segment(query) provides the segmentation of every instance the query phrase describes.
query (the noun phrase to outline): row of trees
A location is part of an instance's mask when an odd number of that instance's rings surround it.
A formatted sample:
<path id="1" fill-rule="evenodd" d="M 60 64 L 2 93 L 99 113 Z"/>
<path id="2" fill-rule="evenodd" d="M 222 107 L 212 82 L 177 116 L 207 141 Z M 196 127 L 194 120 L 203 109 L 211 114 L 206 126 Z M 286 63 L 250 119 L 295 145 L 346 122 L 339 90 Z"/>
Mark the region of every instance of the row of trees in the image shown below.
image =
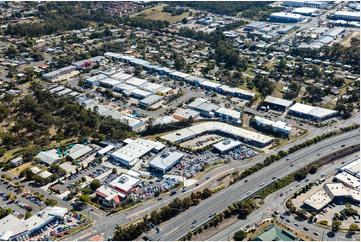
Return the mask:
<path id="1" fill-rule="evenodd" d="M 159 210 L 155 210 L 151 213 L 150 217 L 146 216 L 143 219 L 143 221 L 136 224 L 131 224 L 130 226 L 126 227 L 117 226 L 114 233 L 113 240 L 122 241 L 129 241 L 137 239 L 142 233 L 149 230 L 151 224 L 157 225 L 174 217 L 193 206 L 198 204 L 201 199 L 205 199 L 211 196 L 212 192 L 207 188 L 201 192 L 199 191 L 195 193 L 193 192 L 190 196 L 186 197 L 182 200 L 176 197 L 169 205 L 163 207 Z"/>

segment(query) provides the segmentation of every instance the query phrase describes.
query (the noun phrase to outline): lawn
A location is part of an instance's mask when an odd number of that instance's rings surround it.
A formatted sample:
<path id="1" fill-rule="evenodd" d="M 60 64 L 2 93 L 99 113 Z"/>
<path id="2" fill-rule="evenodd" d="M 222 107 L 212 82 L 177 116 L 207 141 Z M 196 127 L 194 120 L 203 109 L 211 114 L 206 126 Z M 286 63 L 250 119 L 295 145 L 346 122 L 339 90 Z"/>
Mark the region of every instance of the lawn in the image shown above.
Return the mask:
<path id="1" fill-rule="evenodd" d="M 12 175 L 19 176 L 21 172 L 21 171 L 25 170 L 25 169 L 33 167 L 32 163 L 30 162 L 26 162 L 28 163 L 25 163 L 21 165 L 18 167 L 14 168 L 10 170 L 9 169 L 9 173 L 14 174 Z"/>
<path id="2" fill-rule="evenodd" d="M 154 20 L 165 20 L 171 23 L 171 24 L 176 23 L 181 21 L 185 18 L 187 18 L 190 16 L 190 12 L 192 11 L 186 12 L 183 13 L 183 14 L 175 16 L 172 16 L 170 13 L 162 12 L 165 6 L 167 6 L 167 4 L 161 4 L 157 6 L 149 9 L 144 10 L 138 13 L 131 15 L 131 17 L 136 17 Z"/>
<path id="3" fill-rule="evenodd" d="M 3 157 L 0 158 L 0 162 L 5 162 L 3 161 L 9 160 L 13 158 L 14 158 L 14 153 L 15 153 L 21 150 L 23 148 L 15 148 L 17 149 L 10 150 L 5 153 Z"/>

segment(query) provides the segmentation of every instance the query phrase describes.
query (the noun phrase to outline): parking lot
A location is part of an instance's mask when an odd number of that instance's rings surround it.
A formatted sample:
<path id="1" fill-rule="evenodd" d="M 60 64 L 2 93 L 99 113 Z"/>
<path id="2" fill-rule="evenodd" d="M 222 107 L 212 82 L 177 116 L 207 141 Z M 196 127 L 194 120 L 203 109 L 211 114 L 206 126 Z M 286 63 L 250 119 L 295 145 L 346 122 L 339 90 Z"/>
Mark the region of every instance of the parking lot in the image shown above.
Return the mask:
<path id="1" fill-rule="evenodd" d="M 6 182 L 4 181 L 0 181 L 0 203 L 2 208 L 11 208 L 12 210 L 12 215 L 24 217 L 26 213 L 27 212 L 31 212 L 33 214 L 38 212 L 45 207 L 44 203 L 38 199 L 32 196 L 33 197 L 27 197 L 23 196 L 27 193 L 21 193 L 17 194 L 16 189 L 16 188 L 10 185 Z M 12 198 L 8 197 L 8 193 L 11 193 Z"/>

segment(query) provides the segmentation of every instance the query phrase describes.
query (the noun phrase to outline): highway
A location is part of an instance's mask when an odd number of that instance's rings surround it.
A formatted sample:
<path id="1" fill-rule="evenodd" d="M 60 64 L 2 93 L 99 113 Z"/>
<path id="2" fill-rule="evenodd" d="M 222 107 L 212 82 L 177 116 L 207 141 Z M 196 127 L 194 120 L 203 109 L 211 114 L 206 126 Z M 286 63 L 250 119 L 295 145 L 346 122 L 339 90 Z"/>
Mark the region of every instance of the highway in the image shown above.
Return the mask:
<path id="1" fill-rule="evenodd" d="M 248 182 L 240 181 L 231 186 L 224 189 L 198 205 L 189 209 L 171 220 L 164 223 L 158 227 L 162 229 L 162 232 L 156 234 L 154 230 L 149 233 L 150 240 L 163 240 L 170 241 L 179 239 L 191 230 L 192 221 L 197 220 L 196 226 L 198 226 L 208 221 L 210 213 L 214 212 L 218 213 L 222 211 L 234 202 L 245 199 L 248 195 L 246 194 L 248 190 L 253 193 L 261 189 L 260 184 L 263 183 L 266 185 L 272 182 L 272 177 L 275 176 L 281 178 L 311 163 L 318 158 L 341 149 L 341 145 L 347 144 L 345 147 L 359 144 L 359 130 L 353 130 L 353 131 L 336 136 L 322 141 L 312 146 L 305 148 L 294 153 L 287 158 L 291 159 L 288 161 L 284 158 L 274 163 L 247 177 Z M 294 166 L 290 167 L 290 162 L 294 163 Z M 336 147 L 335 151 L 332 147 Z"/>
<path id="2" fill-rule="evenodd" d="M 292 196 L 294 192 L 302 188 L 302 186 L 308 183 L 300 182 L 300 186 L 296 188 L 297 181 L 292 183 L 280 190 L 266 197 L 262 206 L 253 213 L 247 217 L 247 220 L 240 220 L 232 225 L 226 229 L 219 231 L 218 233 L 208 237 L 207 240 L 214 241 L 224 241 L 228 240 L 233 237 L 234 233 L 242 228 L 246 228 L 247 225 L 253 226 L 255 223 L 259 223 L 264 219 L 271 218 L 272 211 L 278 211 L 286 217 L 286 211 L 284 204 L 286 198 Z M 333 237 L 328 234 L 329 230 L 320 227 L 314 224 L 310 223 L 306 221 L 296 221 L 300 225 L 295 225 L 296 220 L 290 216 L 289 218 L 291 222 L 290 223 L 284 222 L 284 224 L 297 230 L 302 230 L 303 233 L 307 233 L 311 236 L 316 237 L 313 232 L 318 232 L 320 236 L 323 234 L 326 236 L 328 241 L 332 240 L 336 241 L 340 241 L 345 240 L 350 238 L 346 238 L 344 233 L 336 233 Z M 318 173 L 325 173 L 326 177 L 331 175 L 335 173 L 336 168 L 342 166 L 341 161 L 347 162 L 355 158 L 355 154 L 350 155 L 342 158 L 334 162 L 334 164 L 329 164 L 321 167 L 321 169 L 316 173 L 312 175 L 307 176 L 311 182 L 315 182 L 318 178 Z M 308 227 L 310 230 L 307 232 L 302 229 L 304 227 Z M 288 194 L 281 197 L 279 193 Z M 295 188 L 291 193 L 290 188 Z M 318 186 L 321 188 L 322 184 Z M 276 219 L 281 220 L 279 217 Z"/>
<path id="3" fill-rule="evenodd" d="M 159 234 L 155 236 L 159 239 L 165 240 L 163 236 L 170 231 L 179 226 L 182 226 L 182 230 L 172 237 L 183 237 L 183 231 L 189 232 L 193 217 L 198 214 L 200 219 L 194 218 L 198 220 L 197 227 L 201 222 L 205 222 L 211 212 L 219 212 L 235 201 L 241 200 L 246 191 L 251 190 L 254 192 L 259 188 L 260 180 L 260 176 L 265 184 L 267 179 L 272 179 L 268 176 L 275 171 L 280 175 L 284 175 L 280 170 L 284 168 L 289 171 L 289 164 L 285 166 L 286 160 L 282 159 L 267 167 L 247 178 L 250 181 L 252 176 L 252 182 L 245 183 L 241 181 L 223 190 L 202 202 L 196 207 L 191 208 L 174 219 L 159 226 L 164 230 Z M 116 224 L 122 225 L 140 218 L 146 214 L 171 202 L 175 198 L 165 195 L 163 201 L 150 200 L 119 214 L 107 216 L 103 215 L 101 219 L 99 216 L 94 216 L 96 226 L 98 230 L 104 234 L 104 240 L 112 235 Z M 295 170 L 311 162 L 316 158 L 318 153 L 323 155 L 331 152 L 330 148 L 337 145 L 339 149 L 341 144 L 345 144 L 349 145 L 359 143 L 359 129 L 331 137 L 311 146 L 294 153 L 289 156 L 290 160 L 300 160 L 300 157 L 305 158 L 304 154 L 312 154 L 306 156 L 311 159 L 308 161 L 302 160 L 292 168 Z M 189 194 L 196 189 L 201 190 L 208 186 L 212 182 L 224 174 L 230 173 L 237 169 L 244 169 L 264 160 L 265 156 L 259 156 L 247 161 L 231 163 L 214 169 L 208 172 L 207 175 L 212 177 L 207 181 L 204 177 L 199 181 L 200 185 L 197 187 L 193 186 L 189 187 L 186 193 L 179 194 L 177 197 L 181 198 Z M 86 240 L 95 235 L 94 226 L 80 233 L 68 237 L 69 240 Z M 285 150 L 293 145 L 301 143 L 311 137 L 305 137 L 280 147 L 279 150 Z M 327 127 L 323 129 L 314 129 L 318 132 L 311 136 L 315 136 L 334 129 L 334 127 Z M 251 188 L 252 183 L 257 185 Z M 93 212 L 100 213 L 99 209 Z M 337 123 L 339 128 L 342 123 Z M 221 202 L 221 206 L 215 206 Z M 223 201 L 224 196 L 228 199 Z M 271 152 L 276 153 L 277 149 Z M 242 186 L 242 190 L 238 189 Z"/>

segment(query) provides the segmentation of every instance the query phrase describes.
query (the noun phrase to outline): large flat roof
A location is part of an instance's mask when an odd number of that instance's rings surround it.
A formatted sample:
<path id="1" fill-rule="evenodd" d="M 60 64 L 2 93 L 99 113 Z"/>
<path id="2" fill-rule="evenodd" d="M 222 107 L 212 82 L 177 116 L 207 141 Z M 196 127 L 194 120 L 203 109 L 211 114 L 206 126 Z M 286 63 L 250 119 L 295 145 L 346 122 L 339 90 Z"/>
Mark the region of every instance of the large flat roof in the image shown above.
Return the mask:
<path id="1" fill-rule="evenodd" d="M 241 145 L 242 143 L 242 142 L 231 139 L 228 139 L 221 141 L 213 145 L 213 147 L 222 152 L 226 152 L 227 151 L 235 148 Z"/>
<path id="2" fill-rule="evenodd" d="M 100 84 L 101 83 L 104 85 L 114 86 L 121 83 L 120 81 L 113 79 L 109 78 L 105 78 L 105 79 L 100 80 Z"/>
<path id="3" fill-rule="evenodd" d="M 149 162 L 149 166 L 159 169 L 164 170 L 168 169 L 174 165 L 179 159 L 183 158 L 184 154 L 179 152 L 168 152 L 166 157 L 165 153 L 159 155 Z"/>
<path id="4" fill-rule="evenodd" d="M 321 118 L 333 114 L 337 113 L 337 111 L 321 108 L 299 103 L 297 103 L 295 104 L 288 110 L 304 114 L 307 114 L 316 117 Z"/>
<path id="5" fill-rule="evenodd" d="M 221 132 L 239 137 L 244 139 L 248 141 L 254 141 L 262 144 L 266 144 L 272 142 L 273 138 L 269 136 L 261 134 L 251 131 L 238 127 L 226 123 L 218 122 L 205 122 L 203 123 L 179 130 L 169 134 L 164 135 L 160 138 L 167 140 L 171 142 L 178 142 L 181 140 L 188 139 L 197 135 L 207 132 L 212 132 L 216 131 Z"/>
<path id="6" fill-rule="evenodd" d="M 144 84 L 139 87 L 139 88 L 144 90 L 147 91 L 154 93 L 155 92 L 162 87 L 163 87 L 162 85 L 154 83 L 152 83 L 148 82 Z"/>
<path id="7" fill-rule="evenodd" d="M 282 106 L 286 108 L 290 106 L 293 102 L 288 100 L 275 97 L 271 96 L 268 95 L 264 100 L 264 102 L 271 103 L 277 105 Z"/>
<path id="8" fill-rule="evenodd" d="M 145 79 L 141 79 L 136 77 L 133 77 L 125 81 L 126 84 L 132 85 L 138 87 L 147 83 L 148 83 Z"/>
<path id="9" fill-rule="evenodd" d="M 303 203 L 316 209 L 317 210 L 319 210 L 328 205 L 332 200 L 330 196 L 329 196 L 324 188 L 322 188 L 316 192 L 309 197 L 305 200 L 304 199 Z"/>
<path id="10" fill-rule="evenodd" d="M 276 127 L 276 128 L 281 129 L 286 131 L 291 132 L 292 128 L 293 127 L 286 126 L 288 125 L 284 122 L 280 121 L 279 120 L 275 122 L 271 120 L 262 117 L 256 116 L 255 115 L 255 120 L 265 125 Z"/>
<path id="11" fill-rule="evenodd" d="M 98 154 L 103 155 L 108 152 L 112 150 L 112 149 L 116 147 L 113 145 L 107 145 L 107 146 L 103 148 L 97 152 Z"/>
<path id="12" fill-rule="evenodd" d="M 240 119 L 241 112 L 234 110 L 222 107 L 220 107 L 220 108 L 216 110 L 216 113 L 222 114 L 233 118 L 236 119 Z"/>
<path id="13" fill-rule="evenodd" d="M 123 174 L 117 178 L 110 183 L 108 184 L 112 187 L 117 190 L 121 192 L 126 193 L 130 192 L 131 189 L 138 184 L 141 180 L 141 179 L 131 176 L 127 174 Z"/>
<path id="14" fill-rule="evenodd" d="M 56 149 L 51 149 L 51 150 L 40 152 L 36 157 L 40 159 L 41 161 L 50 165 L 59 160 L 62 157 L 59 157 L 59 156 Z"/>
<path id="15" fill-rule="evenodd" d="M 80 144 L 76 144 L 69 150 L 69 154 L 68 155 L 74 160 L 75 160 L 81 157 L 91 151 L 92 151 L 92 148 L 86 145 Z"/>

